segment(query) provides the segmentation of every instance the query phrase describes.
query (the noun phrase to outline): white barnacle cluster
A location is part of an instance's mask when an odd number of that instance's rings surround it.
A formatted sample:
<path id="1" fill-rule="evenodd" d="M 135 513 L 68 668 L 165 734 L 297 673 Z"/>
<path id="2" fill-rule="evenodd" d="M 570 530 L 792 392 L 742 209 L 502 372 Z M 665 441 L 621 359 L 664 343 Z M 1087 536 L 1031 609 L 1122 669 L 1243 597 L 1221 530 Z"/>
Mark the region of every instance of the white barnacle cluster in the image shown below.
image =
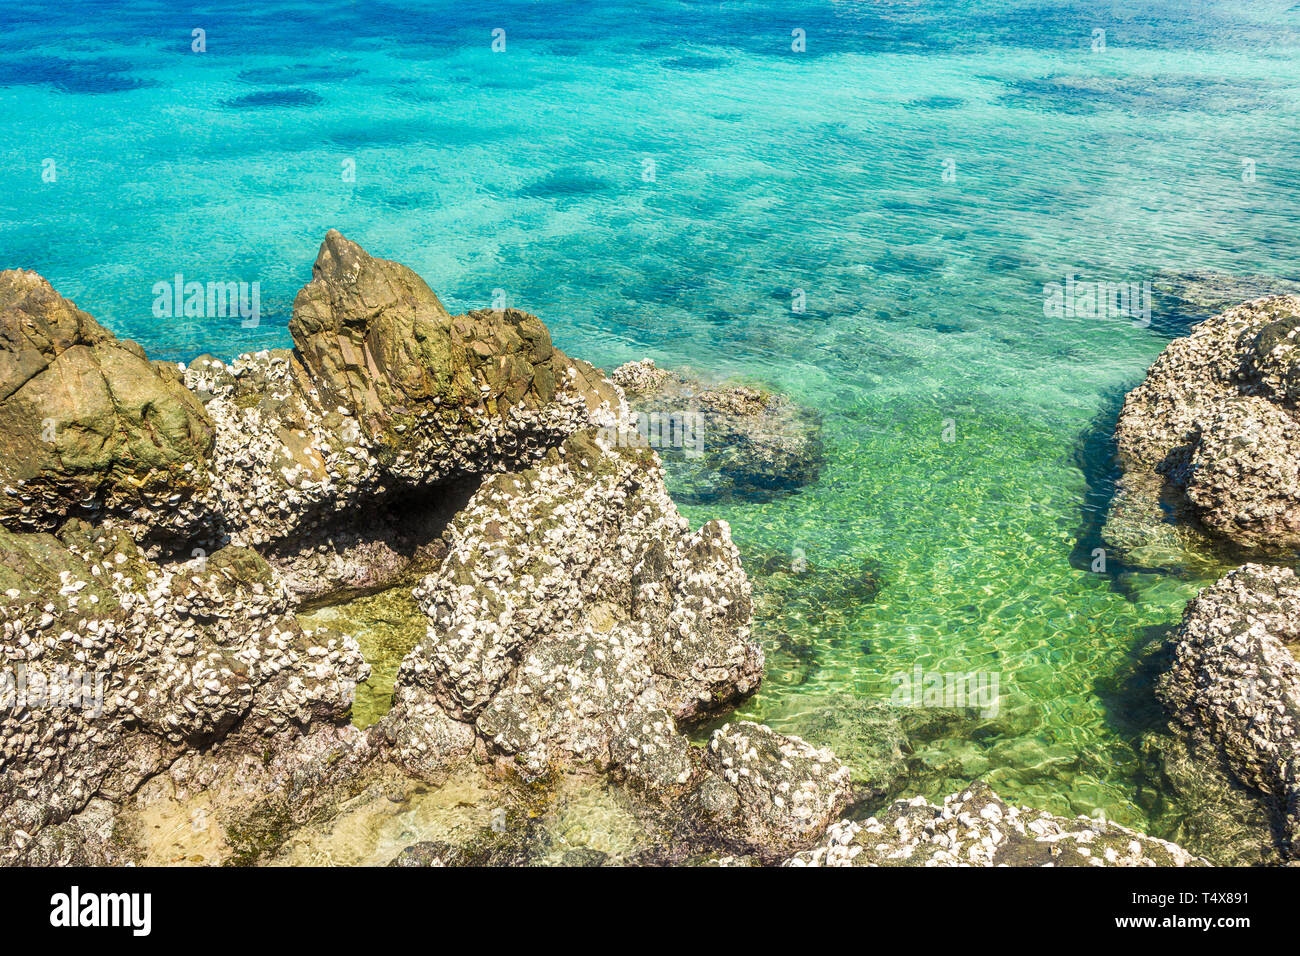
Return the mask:
<path id="1" fill-rule="evenodd" d="M 205 407 L 217 430 L 211 462 L 210 505 L 221 517 L 234 543 L 253 545 L 285 537 L 355 501 L 363 490 L 379 491 L 379 464 L 368 441 L 346 407 L 324 412 L 314 387 L 303 385 L 289 354 L 259 352 L 226 364 L 209 358 L 190 364 L 185 373 L 186 386 L 211 396 Z"/>
<path id="2" fill-rule="evenodd" d="M 1291 650 L 1300 634 L 1300 580 L 1292 569 L 1248 563 L 1201 592 L 1188 608 L 1178 629 L 1172 634 L 1173 663 L 1158 685 L 1158 693 L 1179 719 L 1190 726 L 1203 728 L 1222 745 L 1236 774 L 1285 806 L 1300 806 L 1300 664 Z M 1295 830 L 1294 814 L 1284 820 L 1282 825 Z"/>
<path id="3" fill-rule="evenodd" d="M 96 705 L 56 708 L 11 707 L 0 713 L 0 768 L 22 798 L 0 811 L 0 821 L 17 823 L 43 808 L 72 813 L 98 790 L 110 766 L 130 786 L 167 764 L 167 754 L 210 743 L 234 728 L 251 735 L 268 735 L 346 712 L 356 682 L 367 670 L 354 640 L 328 636 L 319 641 L 296 624 L 283 588 L 223 564 L 196 573 L 182 566 L 162 568 L 144 558 L 126 536 L 106 530 L 70 538 L 64 543 L 86 572 L 61 571 L 57 600 L 12 588 L 0 608 L 6 662 L 37 662 L 96 668 Z M 141 739 L 157 740 L 154 746 L 134 746 Z"/>
<path id="4" fill-rule="evenodd" d="M 1115 432 L 1125 473 L 1122 480 L 1123 508 L 1112 508 L 1117 526 L 1123 527 L 1123 514 L 1137 503 L 1157 499 L 1166 480 L 1197 525 L 1249 549 L 1287 555 L 1300 543 L 1300 423 L 1295 415 L 1300 396 L 1296 371 L 1296 341 L 1300 331 L 1300 296 L 1270 296 L 1239 305 L 1196 325 L 1188 335 L 1172 341 L 1151 366 L 1145 381 L 1128 395 Z M 1175 465 L 1162 474 L 1166 460 Z"/>
<path id="5" fill-rule="evenodd" d="M 796 848 L 823 833 L 846 805 L 851 795 L 850 772 L 828 749 L 817 748 L 796 737 L 781 735 L 766 725 L 742 722 L 724 725 L 711 736 L 704 758 L 705 766 L 735 790 L 743 809 L 741 826 L 748 839 L 759 846 Z"/>
<path id="6" fill-rule="evenodd" d="M 983 866 L 1032 865 L 1121 866 L 1192 865 L 1200 861 L 1176 845 L 1140 834 L 1116 824 L 1081 816 L 1073 820 L 1006 804 L 984 784 L 974 784 L 965 790 L 946 796 L 938 807 L 920 796 L 895 802 L 886 812 L 858 823 L 845 820 L 829 828 L 819 846 L 796 854 L 785 863 L 794 866 Z"/>
<path id="7" fill-rule="evenodd" d="M 711 701 L 731 699 L 758 684 L 763 659 L 748 630 L 748 585 L 725 526 L 709 526 L 694 535 L 667 495 L 656 456 L 602 448 L 589 429 L 526 470 L 494 475 L 483 484 L 443 535 L 448 550 L 439 568 L 422 580 L 413 592 L 429 620 L 427 639 L 406 658 L 398 678 L 398 699 L 433 696 L 453 719 L 470 722 L 495 752 L 512 757 L 527 775 L 539 775 L 556 763 L 608 762 L 612 739 L 621 738 L 620 751 L 633 763 L 646 753 L 643 740 L 631 745 L 626 723 L 657 712 L 662 752 L 675 762 L 670 774 L 655 758 L 655 772 L 684 781 L 692 776 L 691 764 L 672 755 L 676 721 L 706 712 Z"/>
<path id="8" fill-rule="evenodd" d="M 391 491 L 413 491 L 457 476 L 500 471 L 533 463 L 575 430 L 618 415 L 605 401 L 593 412 L 574 382 L 575 368 L 560 380 L 554 400 L 535 408 L 521 402 L 490 411 L 485 403 L 454 405 L 435 398 L 410 409 L 391 410 L 394 438 L 385 435 L 383 421 L 361 421 L 348 406 L 326 408 L 317 386 L 289 352 L 244 354 L 231 364 L 206 358 L 192 363 L 183 370 L 185 385 L 207 398 L 206 411 L 216 427 L 209 490 L 188 509 L 214 515 L 236 544 L 259 545 L 297 536 L 310 548 L 316 528 L 351 517 L 362 502 L 379 499 Z"/>

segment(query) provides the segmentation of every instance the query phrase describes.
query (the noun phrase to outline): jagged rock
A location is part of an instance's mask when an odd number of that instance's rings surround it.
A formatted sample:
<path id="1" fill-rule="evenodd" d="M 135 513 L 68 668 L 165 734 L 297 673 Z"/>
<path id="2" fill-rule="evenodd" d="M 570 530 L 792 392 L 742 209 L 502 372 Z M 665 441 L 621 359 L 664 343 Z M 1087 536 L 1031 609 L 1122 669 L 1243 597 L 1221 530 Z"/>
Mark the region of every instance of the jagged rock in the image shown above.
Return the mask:
<path id="1" fill-rule="evenodd" d="M 417 482 L 427 481 L 429 464 L 420 457 L 443 449 L 458 422 L 445 413 L 479 407 L 488 416 L 504 417 L 510 409 L 521 408 L 538 413 L 533 430 L 551 428 L 557 437 L 570 430 L 552 405 L 570 395 L 595 412 L 602 402 L 615 404 L 615 392 L 596 370 L 554 348 L 545 325 L 535 317 L 514 309 L 477 311 L 453 318 L 426 284 L 406 266 L 372 257 L 333 229 L 326 236 L 313 269 L 313 278 L 296 297 L 290 328 L 297 350 L 326 404 L 350 407 L 387 469 Z M 441 416 L 421 415 L 436 407 L 445 411 Z"/>
<path id="2" fill-rule="evenodd" d="M 945 797 L 942 806 L 934 806 L 921 797 L 896 801 L 885 812 L 860 823 L 845 819 L 828 828 L 821 846 L 795 854 L 786 863 L 792 866 L 1201 866 L 1203 861 L 1175 845 L 1114 824 L 1084 817 L 1070 819 L 1007 804 L 985 784 L 978 781 L 960 793 Z"/>
<path id="3" fill-rule="evenodd" d="M 245 356 L 231 365 L 203 356 L 185 369 L 185 383 L 202 396 L 216 427 L 213 494 L 231 541 L 262 548 L 304 599 L 315 599 L 330 591 L 377 588 L 410 568 L 421 545 L 430 542 L 469 493 L 468 478 L 529 464 L 578 428 L 620 421 L 619 396 L 594 368 L 555 349 L 541 320 L 516 310 L 485 310 L 452 317 L 425 283 L 405 266 L 372 257 L 331 229 L 322 245 L 309 283 L 298 293 L 290 326 L 296 349 Z"/>
<path id="4" fill-rule="evenodd" d="M 1188 337 L 1172 341 L 1152 366 L 1145 381 L 1128 395 L 1116 431 L 1119 460 L 1124 471 L 1102 536 L 1133 563 L 1155 565 L 1179 562 L 1180 552 L 1198 552 L 1218 542 L 1254 554 L 1290 554 L 1300 547 L 1300 422 L 1296 419 L 1300 387 L 1300 367 L 1297 335 L 1300 331 L 1300 297 L 1278 295 L 1237 306 L 1196 326 Z"/>
<path id="5" fill-rule="evenodd" d="M 300 737 L 314 726 L 344 722 L 357 684 L 367 672 L 354 641 L 346 637 L 317 642 L 291 615 L 289 597 L 260 556 L 232 546 L 196 563 L 162 568 L 146 559 L 126 532 L 71 521 L 55 536 L 44 533 L 16 534 L 0 529 L 0 649 L 4 656 L 0 693 L 6 698 L 0 740 L 0 860 L 19 862 L 40 830 L 67 821 L 99 797 L 117 803 L 184 754 L 223 742 L 262 753 Z"/>
<path id="6" fill-rule="evenodd" d="M 374 258 L 333 230 L 323 241 L 310 281 L 298 295 L 290 328 L 296 348 L 245 355 L 230 364 L 204 355 L 183 367 L 149 362 L 136 344 L 117 340 L 32 272 L 0 273 L 0 522 L 14 530 L 54 530 L 69 514 L 103 520 L 128 530 L 152 557 L 200 554 L 230 543 L 258 548 L 272 561 L 301 600 L 385 585 L 413 567 L 482 474 L 527 465 L 580 427 L 612 425 L 623 415 L 617 391 L 594 368 L 555 349 L 541 320 L 516 310 L 482 310 L 453 318 L 419 277 L 402 265 Z"/>
<path id="7" fill-rule="evenodd" d="M 1300 666 L 1294 652 L 1300 644 L 1300 581 L 1292 569 L 1249 564 L 1229 573 L 1190 602 L 1179 627 L 1169 636 L 1173 662 L 1158 682 L 1156 692 L 1178 721 L 1202 733 L 1219 748 L 1228 767 L 1244 784 L 1265 794 L 1279 820 L 1283 853 L 1292 854 L 1300 817 Z"/>
<path id="8" fill-rule="evenodd" d="M 397 777 L 434 781 L 457 761 L 475 760 L 533 788 L 565 771 L 608 771 L 639 794 L 659 833 L 682 833 L 689 847 L 729 846 L 760 860 L 777 860 L 818 835 L 851 799 L 848 773 L 830 753 L 752 723 L 725 727 L 701 750 L 682 731 L 752 693 L 762 677 L 763 654 L 751 635 L 751 591 L 726 524 L 711 521 L 693 533 L 670 499 L 655 452 L 610 440 L 630 423 L 621 393 L 590 367 L 555 350 L 541 321 L 513 310 L 452 317 L 418 276 L 330 232 L 293 313 L 294 351 L 264 351 L 229 363 L 203 356 L 182 369 L 147 362 L 139 348 L 115 340 L 33 275 L 10 274 L 0 380 L 20 399 L 0 408 L 31 435 L 24 404 L 90 353 L 117 408 L 101 428 L 102 402 L 85 403 L 72 383 L 67 422 L 118 442 L 86 466 L 53 460 L 7 514 L 0 504 L 0 646 L 9 664 L 26 669 L 93 667 L 103 678 L 90 697 L 67 706 L 19 705 L 0 719 L 0 862 L 139 862 L 155 850 L 140 833 L 146 809 L 164 799 L 210 801 L 224 831 L 216 856 L 233 863 L 264 862 L 296 828 L 330 818 L 351 796 Z M 393 708 L 365 732 L 346 724 L 356 685 L 369 671 L 346 628 L 305 631 L 292 613 L 296 604 L 342 590 L 368 591 L 417 568 L 428 568 L 414 593 L 429 628 L 397 673 Z M 784 399 L 732 387 L 696 395 L 732 442 L 713 462 L 735 487 L 759 479 L 747 466 L 793 475 L 815 441 L 806 429 L 787 441 L 767 428 L 799 417 Z M 524 862 L 534 851 L 484 835 L 482 853 L 457 849 L 461 861 Z M 64 520 L 80 481 L 98 498 L 97 525 Z M 443 848 L 406 853 L 404 863 L 444 858 Z"/>
<path id="9" fill-rule="evenodd" d="M 177 505 L 194 498 L 208 487 L 204 464 L 213 443 L 213 427 L 199 402 L 180 383 L 175 367 L 149 362 L 139 345 L 119 340 L 58 293 L 34 271 L 0 271 L 0 523 L 13 530 L 53 531 L 68 517 L 100 518 L 105 515 L 135 515 L 138 521 L 173 527 L 184 518 Z"/>
<path id="10" fill-rule="evenodd" d="M 769 500 L 816 481 L 824 464 L 820 420 L 814 411 L 797 406 L 785 395 L 744 385 L 710 385 L 681 373 L 657 368 L 651 359 L 627 363 L 611 373 L 611 380 L 623 390 L 637 417 L 636 426 L 619 434 L 620 443 L 654 447 L 674 471 L 678 497 L 685 501 L 706 502 L 730 499 Z"/>
<path id="11" fill-rule="evenodd" d="M 430 620 L 428 637 L 403 663 L 395 688 L 395 710 L 425 713 L 434 704 L 453 720 L 472 725 L 494 751 L 514 758 L 526 775 L 541 776 L 556 765 L 608 762 L 610 743 L 620 721 L 661 709 L 674 721 L 694 721 L 755 690 L 762 673 L 762 652 L 749 634 L 750 590 L 725 524 L 711 522 L 693 534 L 666 493 L 657 459 L 645 450 L 602 447 L 591 431 L 574 434 L 532 469 L 489 477 L 445 533 L 446 559 L 414 591 Z"/>

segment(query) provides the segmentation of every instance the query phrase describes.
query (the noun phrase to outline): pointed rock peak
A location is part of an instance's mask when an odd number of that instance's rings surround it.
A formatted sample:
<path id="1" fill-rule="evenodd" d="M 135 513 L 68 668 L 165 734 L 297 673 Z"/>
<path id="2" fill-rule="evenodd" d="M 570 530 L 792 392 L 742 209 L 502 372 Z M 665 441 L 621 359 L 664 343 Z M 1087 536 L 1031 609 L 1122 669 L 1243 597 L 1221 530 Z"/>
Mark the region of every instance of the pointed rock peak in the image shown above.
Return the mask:
<path id="1" fill-rule="evenodd" d="M 323 329 L 366 328 L 376 318 L 387 317 L 409 322 L 416 314 L 446 320 L 450 316 L 437 296 L 417 274 L 404 265 L 371 256 L 360 245 L 331 228 L 321 244 L 312 272 L 312 279 L 297 295 L 290 330 L 301 348 L 300 334 L 308 335 Z"/>
<path id="2" fill-rule="evenodd" d="M 335 229 L 329 229 L 321 245 L 313 267 L 313 278 L 342 279 L 354 278 L 363 266 L 375 260 L 358 244 L 348 239 Z"/>
<path id="3" fill-rule="evenodd" d="M 0 349 L 16 351 L 33 348 L 46 355 L 56 354 L 76 343 L 91 344 L 114 337 L 94 319 L 58 293 L 47 280 L 34 271 L 18 269 L 0 271 Z"/>

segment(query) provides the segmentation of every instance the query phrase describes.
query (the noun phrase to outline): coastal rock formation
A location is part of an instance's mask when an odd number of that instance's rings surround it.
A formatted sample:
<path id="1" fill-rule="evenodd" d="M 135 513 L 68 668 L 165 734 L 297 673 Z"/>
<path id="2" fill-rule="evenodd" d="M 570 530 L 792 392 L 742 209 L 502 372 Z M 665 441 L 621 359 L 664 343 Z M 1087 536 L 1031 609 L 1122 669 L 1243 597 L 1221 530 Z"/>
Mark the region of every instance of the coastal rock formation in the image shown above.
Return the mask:
<path id="1" fill-rule="evenodd" d="M 1255 554 L 1288 555 L 1300 548 L 1300 356 L 1296 339 L 1300 328 L 1300 297 L 1276 296 L 1240 305 L 1196 326 L 1188 337 L 1172 341 L 1152 366 L 1144 383 L 1127 396 L 1116 433 L 1122 475 L 1103 536 L 1136 563 L 1161 564 L 1178 560 L 1178 551 L 1195 551 L 1212 542 Z"/>
<path id="2" fill-rule="evenodd" d="M 605 762 L 618 720 L 662 709 L 672 721 L 691 721 L 713 713 L 756 688 L 762 673 L 763 654 L 748 632 L 751 613 L 749 585 L 726 526 L 712 521 L 693 534 L 665 491 L 658 459 L 645 450 L 601 447 L 593 431 L 575 433 L 533 468 L 490 476 L 446 530 L 444 561 L 414 591 L 430 621 L 427 640 L 407 657 L 397 679 L 394 710 L 428 712 L 433 704 L 452 720 L 473 725 L 494 751 L 513 757 L 524 774 L 539 777 L 558 764 Z"/>
<path id="3" fill-rule="evenodd" d="M 407 865 L 534 861 L 541 840 L 530 801 L 573 780 L 603 773 L 646 823 L 641 862 L 679 862 L 721 851 L 776 863 L 816 841 L 861 795 L 834 754 L 756 723 L 727 724 L 699 748 L 685 731 L 753 693 L 762 677 L 764 655 L 751 634 L 752 592 L 726 524 L 712 520 L 693 532 L 668 495 L 658 455 L 622 441 L 631 420 L 620 390 L 553 347 L 541 321 L 511 310 L 452 317 L 420 278 L 330 232 L 293 312 L 294 348 L 170 367 L 117 340 L 30 273 L 0 274 L 0 424 L 7 424 L 0 520 L 0 695 L 0 863 L 266 862 L 290 847 L 300 829 L 332 825 L 349 805 L 406 800 L 472 768 L 513 793 L 504 834 L 494 825 L 461 845 L 424 840 L 383 857 Z M 723 440 L 707 465 L 730 491 L 771 492 L 759 471 L 771 467 L 785 488 L 815 476 L 815 429 L 787 401 L 741 387 L 690 393 Z M 392 708 L 363 732 L 347 722 L 357 685 L 369 672 L 343 617 L 318 630 L 304 629 L 295 612 L 326 597 L 393 584 L 414 581 L 412 614 L 428 627 L 395 676 Z M 160 844 L 154 830 L 185 830 L 195 813 L 212 814 L 213 831 Z M 562 859 L 597 864 L 605 852 L 553 841 Z M 54 449 L 36 447 L 44 427 L 52 407 Z M 643 365 L 633 379 L 664 379 Z"/>
<path id="4" fill-rule="evenodd" d="M 425 283 L 405 266 L 372 257 L 333 230 L 323 241 L 310 281 L 298 295 L 290 328 L 296 349 L 259 352 L 228 363 L 204 355 L 183 367 L 149 362 L 137 344 L 118 340 L 32 272 L 0 272 L 0 522 L 12 530 L 54 530 L 69 516 L 108 521 L 129 531 L 151 556 L 164 559 L 233 544 L 255 547 L 283 571 L 296 596 L 311 601 L 337 590 L 376 588 L 413 564 L 421 544 L 432 540 L 483 473 L 527 465 L 580 427 L 613 425 L 622 420 L 618 393 L 594 368 L 555 349 L 542 322 L 518 310 L 485 310 L 452 317 Z"/>
<path id="5" fill-rule="evenodd" d="M 197 399 L 181 385 L 175 366 L 150 362 L 136 343 L 119 341 L 86 313 L 58 295 L 46 280 L 31 271 L 0 271 L 0 523 L 16 531 L 53 531 L 68 517 L 96 519 L 104 515 L 133 515 L 145 523 L 174 524 L 178 504 L 197 497 L 208 488 L 206 461 L 213 445 L 213 426 Z"/>
<path id="6" fill-rule="evenodd" d="M 616 745 L 635 748 L 625 729 L 643 715 L 661 716 L 674 744 L 692 750 L 678 730 L 753 691 L 762 676 L 762 653 L 750 636 L 750 590 L 725 524 L 692 532 L 667 495 L 657 457 L 648 450 L 601 446 L 596 428 L 627 420 L 616 388 L 554 348 L 540 321 L 512 310 L 451 317 L 419 277 L 331 233 L 294 308 L 295 351 L 266 351 L 228 363 L 202 356 L 182 371 L 147 362 L 136 346 L 119 342 L 34 276 L 10 274 L 4 317 L 11 358 L 3 369 L 20 439 L 45 376 L 69 391 L 67 429 L 147 433 L 158 407 L 171 400 L 195 442 L 183 447 L 167 432 L 147 454 L 126 439 L 88 467 L 51 458 L 45 492 L 31 479 L 7 515 L 24 534 L 2 529 L 5 656 L 35 682 L 33 663 L 94 669 L 94 709 L 18 705 L 4 723 L 0 820 L 12 837 L 1 850 L 6 859 L 110 861 L 115 809 L 164 775 L 180 788 L 221 778 L 257 805 L 230 827 L 240 861 L 258 859 L 308 807 L 328 806 L 347 787 L 386 765 L 428 779 L 470 753 L 503 761 L 526 780 L 569 767 L 610 769 Z M 434 569 L 415 592 L 430 620 L 428 642 L 411 653 L 397 680 L 395 707 L 365 734 L 345 725 L 357 682 L 367 674 L 355 642 L 343 633 L 304 631 L 292 613 L 295 603 L 345 588 L 367 588 L 407 572 L 417 560 Z M 63 367 L 87 349 L 110 381 L 108 406 L 126 422 L 83 422 L 103 411 L 95 376 L 68 381 Z M 55 536 L 25 529 L 60 525 L 73 503 L 66 490 L 82 479 L 109 506 L 90 511 L 99 524 L 67 523 Z M 164 479 L 183 490 L 164 499 L 127 495 Z M 262 770 L 243 765 L 246 749 L 260 752 Z"/>
<path id="7" fill-rule="evenodd" d="M 985 784 L 978 781 L 960 793 L 947 796 L 939 807 L 921 797 L 896 801 L 885 812 L 860 823 L 845 819 L 829 828 L 820 846 L 796 854 L 786 862 L 791 866 L 1181 866 L 1204 865 L 1203 861 L 1177 846 L 1118 825 L 1084 817 L 1070 819 L 1007 804 Z"/>
<path id="8" fill-rule="evenodd" d="M 813 411 L 799 407 L 783 394 L 742 385 L 710 386 L 683 373 L 657 368 L 650 358 L 620 366 L 610 377 L 624 392 L 637 417 L 637 428 L 626 436 L 630 441 L 655 448 L 681 477 L 679 497 L 695 503 L 730 499 L 769 500 L 816 481 L 824 464 L 820 420 Z"/>
<path id="9" fill-rule="evenodd" d="M 1176 719 L 1188 727 L 1201 732 L 1221 751 L 1226 763 L 1241 782 L 1265 795 L 1279 820 L 1284 853 L 1291 853 L 1300 820 L 1300 666 L 1294 652 L 1300 645 L 1300 581 L 1292 569 L 1249 564 L 1231 572 L 1190 602 L 1179 627 L 1171 636 L 1172 664 L 1157 685 L 1157 693 Z"/>
<path id="10" fill-rule="evenodd" d="M 376 587 L 410 566 L 421 542 L 431 541 L 467 492 L 454 483 L 502 469 L 525 466 L 578 428 L 621 421 L 617 393 L 594 368 L 555 349 L 542 322 L 518 310 L 485 310 L 452 317 L 429 287 L 407 267 L 372 257 L 333 230 L 322 244 L 310 281 L 297 296 L 290 328 L 296 350 L 257 353 L 229 365 L 204 356 L 187 367 L 184 382 L 202 397 L 217 430 L 211 465 L 214 504 L 231 541 L 261 548 L 308 600 L 337 589 Z"/>
<path id="11" fill-rule="evenodd" d="M 93 854 L 74 818 L 96 802 L 117 803 L 184 755 L 222 743 L 227 751 L 250 750 L 259 753 L 295 742 L 317 726 L 343 723 L 366 667 L 354 642 L 347 638 L 320 641 L 300 627 L 290 612 L 290 598 L 265 562 L 249 549 L 229 547 L 193 564 L 163 568 L 146 559 L 126 532 L 73 520 L 56 535 L 0 533 L 0 615 L 5 669 L 0 677 L 4 708 L 0 737 L 0 862 L 67 862 L 66 854 Z"/>

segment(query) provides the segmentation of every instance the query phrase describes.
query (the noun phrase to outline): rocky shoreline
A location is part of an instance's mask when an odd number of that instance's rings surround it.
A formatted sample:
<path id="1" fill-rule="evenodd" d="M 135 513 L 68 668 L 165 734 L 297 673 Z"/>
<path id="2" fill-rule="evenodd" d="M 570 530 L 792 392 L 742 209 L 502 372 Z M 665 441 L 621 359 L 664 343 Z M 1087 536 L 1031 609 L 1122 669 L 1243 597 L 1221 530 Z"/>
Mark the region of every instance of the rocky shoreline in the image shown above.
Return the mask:
<path id="1" fill-rule="evenodd" d="M 1293 860 L 1300 801 L 1300 669 L 1295 654 L 1300 642 L 1300 591 L 1293 568 L 1300 551 L 1300 354 L 1300 297 L 1280 294 L 1233 306 L 1193 327 L 1186 337 L 1173 340 L 1124 403 L 1116 433 L 1121 477 L 1102 536 L 1126 563 L 1139 567 L 1240 564 L 1192 600 L 1166 642 L 1167 666 L 1156 683 L 1156 695 L 1203 760 L 1221 761 L 1241 787 L 1258 798 L 1272 815 L 1274 848 L 1283 860 Z"/>
<path id="2" fill-rule="evenodd" d="M 687 734 L 726 713 L 760 685 L 765 655 L 752 632 L 752 589 L 726 523 L 711 520 L 693 532 L 667 492 L 660 449 L 624 439 L 649 412 L 701 413 L 718 442 L 702 458 L 708 494 L 764 499 L 815 480 L 822 456 L 816 419 L 779 395 L 747 386 L 712 386 L 639 362 L 606 376 L 555 348 L 541 320 L 513 309 L 452 316 L 420 277 L 330 231 L 293 309 L 293 349 L 169 366 L 116 338 L 30 271 L 0 272 L 0 617 L 6 669 L 23 675 L 25 696 L 0 718 L 0 863 L 281 862 L 304 833 L 336 829 L 377 801 L 416 801 L 469 773 L 500 802 L 501 813 L 460 842 L 401 835 L 390 859 L 399 865 L 535 863 L 551 836 L 540 822 L 576 781 L 611 790 L 646 837 L 621 863 L 1187 865 L 1201 861 L 1176 846 L 1113 826 L 1012 808 L 978 783 L 937 807 L 913 799 L 863 819 L 856 806 L 871 791 L 828 750 L 749 721 L 727 722 L 697 746 Z M 318 605 L 390 587 L 410 590 L 420 631 L 394 677 L 392 707 L 363 731 L 349 721 L 357 686 L 370 672 L 344 617 L 324 628 L 305 628 L 297 616 Z M 1279 721 L 1246 755 L 1251 785 L 1294 803 L 1289 683 L 1262 699 Z M 1292 523 L 1286 506 L 1252 510 L 1253 525 L 1192 482 L 1203 525 L 1239 529 L 1254 544 Z M 1220 664 L 1189 609 L 1188 652 L 1163 693 L 1179 713 L 1208 720 L 1179 688 Z M 1289 397 L 1290 380 L 1269 352 L 1259 359 L 1258 381 Z M 1255 718 L 1225 703 L 1212 725 L 1222 737 Z M 1271 667 L 1287 650 L 1261 641 L 1248 652 Z M 1276 626 L 1274 616 L 1242 610 L 1248 633 Z M 163 845 L 200 812 L 205 826 Z M 571 849 L 559 862 L 601 862 Z M 1269 305 L 1269 323 L 1287 322 L 1281 306 Z"/>

